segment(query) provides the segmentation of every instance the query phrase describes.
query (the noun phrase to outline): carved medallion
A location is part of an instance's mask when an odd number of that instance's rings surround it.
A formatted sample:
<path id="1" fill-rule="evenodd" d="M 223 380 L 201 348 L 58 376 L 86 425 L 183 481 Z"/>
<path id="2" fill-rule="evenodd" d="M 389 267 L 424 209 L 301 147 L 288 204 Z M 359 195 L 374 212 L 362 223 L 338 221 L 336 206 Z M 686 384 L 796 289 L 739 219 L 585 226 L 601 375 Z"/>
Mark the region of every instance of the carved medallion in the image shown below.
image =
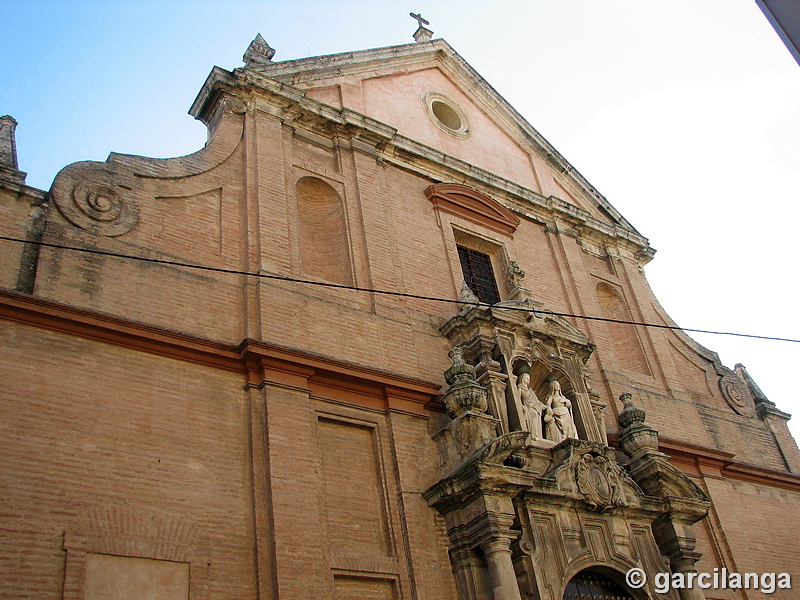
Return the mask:
<path id="1" fill-rule="evenodd" d="M 602 511 L 615 506 L 627 506 L 627 502 L 622 488 L 623 484 L 619 474 L 619 467 L 603 456 L 588 451 L 582 455 L 575 467 L 575 477 L 579 493 L 583 495 L 585 501 L 592 511 Z"/>
<path id="2" fill-rule="evenodd" d="M 742 416 L 754 416 L 754 405 L 743 381 L 732 371 L 726 369 L 719 381 L 719 386 L 723 396 L 732 409 Z"/>

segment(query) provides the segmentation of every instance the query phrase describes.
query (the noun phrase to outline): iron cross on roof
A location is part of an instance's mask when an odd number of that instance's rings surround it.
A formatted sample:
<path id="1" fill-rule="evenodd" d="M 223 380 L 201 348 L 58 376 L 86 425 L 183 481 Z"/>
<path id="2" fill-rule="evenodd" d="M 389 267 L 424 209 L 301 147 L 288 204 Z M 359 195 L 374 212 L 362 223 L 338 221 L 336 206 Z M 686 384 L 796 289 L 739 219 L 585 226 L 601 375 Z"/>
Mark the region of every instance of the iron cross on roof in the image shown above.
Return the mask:
<path id="1" fill-rule="evenodd" d="M 427 42 L 431 40 L 433 32 L 425 27 L 424 25 L 429 25 L 429 22 L 422 17 L 421 18 L 421 14 L 416 14 L 412 12 L 409 13 L 411 17 L 417 20 L 418 24 L 418 28 L 414 34 L 414 40 L 421 43 L 423 42 Z"/>
<path id="2" fill-rule="evenodd" d="M 421 17 L 421 14 L 416 14 L 412 12 L 411 11 L 410 16 L 418 21 L 419 27 L 422 27 L 424 23 L 424 25 L 429 25 L 429 21 L 428 21 Z"/>

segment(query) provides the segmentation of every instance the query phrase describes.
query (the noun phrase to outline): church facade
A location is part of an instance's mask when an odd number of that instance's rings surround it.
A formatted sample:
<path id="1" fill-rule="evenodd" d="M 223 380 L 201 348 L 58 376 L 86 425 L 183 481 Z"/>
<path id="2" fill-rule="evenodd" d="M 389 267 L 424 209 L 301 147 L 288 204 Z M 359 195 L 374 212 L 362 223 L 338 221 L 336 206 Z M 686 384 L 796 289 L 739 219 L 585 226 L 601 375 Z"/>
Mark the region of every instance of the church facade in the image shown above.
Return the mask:
<path id="1" fill-rule="evenodd" d="M 457 53 L 421 25 L 414 44 L 280 62 L 261 35 L 248 47 L 241 69 L 213 69 L 189 112 L 208 127 L 208 144 L 195 154 L 166 160 L 112 153 L 106 162 L 78 162 L 62 169 L 48 192 L 28 187 L 15 159 L 13 118 L 0 120 L 0 336 L 3 349 L 0 526 L 0 597 L 85 599 L 158 598 L 561 600 L 566 597 L 708 599 L 792 598 L 791 577 L 800 577 L 799 526 L 789 519 L 800 502 L 800 453 L 781 412 L 740 365 L 733 370 L 674 326 L 648 286 L 642 267 L 654 256 L 647 240 Z"/>

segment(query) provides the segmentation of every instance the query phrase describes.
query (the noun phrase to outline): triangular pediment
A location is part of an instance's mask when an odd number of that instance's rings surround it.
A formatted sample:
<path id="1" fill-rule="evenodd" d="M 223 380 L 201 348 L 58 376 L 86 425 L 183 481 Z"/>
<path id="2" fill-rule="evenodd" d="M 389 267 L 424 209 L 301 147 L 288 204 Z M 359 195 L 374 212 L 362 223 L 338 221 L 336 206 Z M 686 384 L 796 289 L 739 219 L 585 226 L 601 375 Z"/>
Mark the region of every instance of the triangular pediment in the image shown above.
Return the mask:
<path id="1" fill-rule="evenodd" d="M 546 197 L 553 196 L 587 211 L 594 219 L 636 231 L 563 157 L 460 56 L 442 39 L 434 41 L 278 62 L 252 63 L 247 68 L 280 82 L 302 89 L 308 97 L 333 106 L 356 111 L 396 129 L 399 134 L 498 175 Z"/>

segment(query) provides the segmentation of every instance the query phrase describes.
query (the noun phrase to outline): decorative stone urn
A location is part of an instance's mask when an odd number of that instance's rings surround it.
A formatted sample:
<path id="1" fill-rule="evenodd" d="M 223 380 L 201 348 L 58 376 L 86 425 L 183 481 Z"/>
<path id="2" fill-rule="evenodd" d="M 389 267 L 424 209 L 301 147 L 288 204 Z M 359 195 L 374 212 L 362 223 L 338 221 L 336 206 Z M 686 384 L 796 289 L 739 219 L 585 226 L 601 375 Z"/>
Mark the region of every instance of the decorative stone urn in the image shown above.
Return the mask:
<path id="1" fill-rule="evenodd" d="M 625 406 L 619 415 L 618 422 L 622 428 L 619 441 L 620 447 L 627 456 L 632 457 L 637 456 L 645 450 L 658 451 L 658 432 L 645 423 L 646 412 L 633 404 L 631 393 L 624 393 L 619 397 Z"/>
<path id="2" fill-rule="evenodd" d="M 448 353 L 453 365 L 445 371 L 444 376 L 449 385 L 449 389 L 442 399 L 448 416 L 455 418 L 466 412 L 485 412 L 487 407 L 487 390 L 476 382 L 475 368 L 463 361 L 463 350 L 459 347 L 455 347 Z"/>

